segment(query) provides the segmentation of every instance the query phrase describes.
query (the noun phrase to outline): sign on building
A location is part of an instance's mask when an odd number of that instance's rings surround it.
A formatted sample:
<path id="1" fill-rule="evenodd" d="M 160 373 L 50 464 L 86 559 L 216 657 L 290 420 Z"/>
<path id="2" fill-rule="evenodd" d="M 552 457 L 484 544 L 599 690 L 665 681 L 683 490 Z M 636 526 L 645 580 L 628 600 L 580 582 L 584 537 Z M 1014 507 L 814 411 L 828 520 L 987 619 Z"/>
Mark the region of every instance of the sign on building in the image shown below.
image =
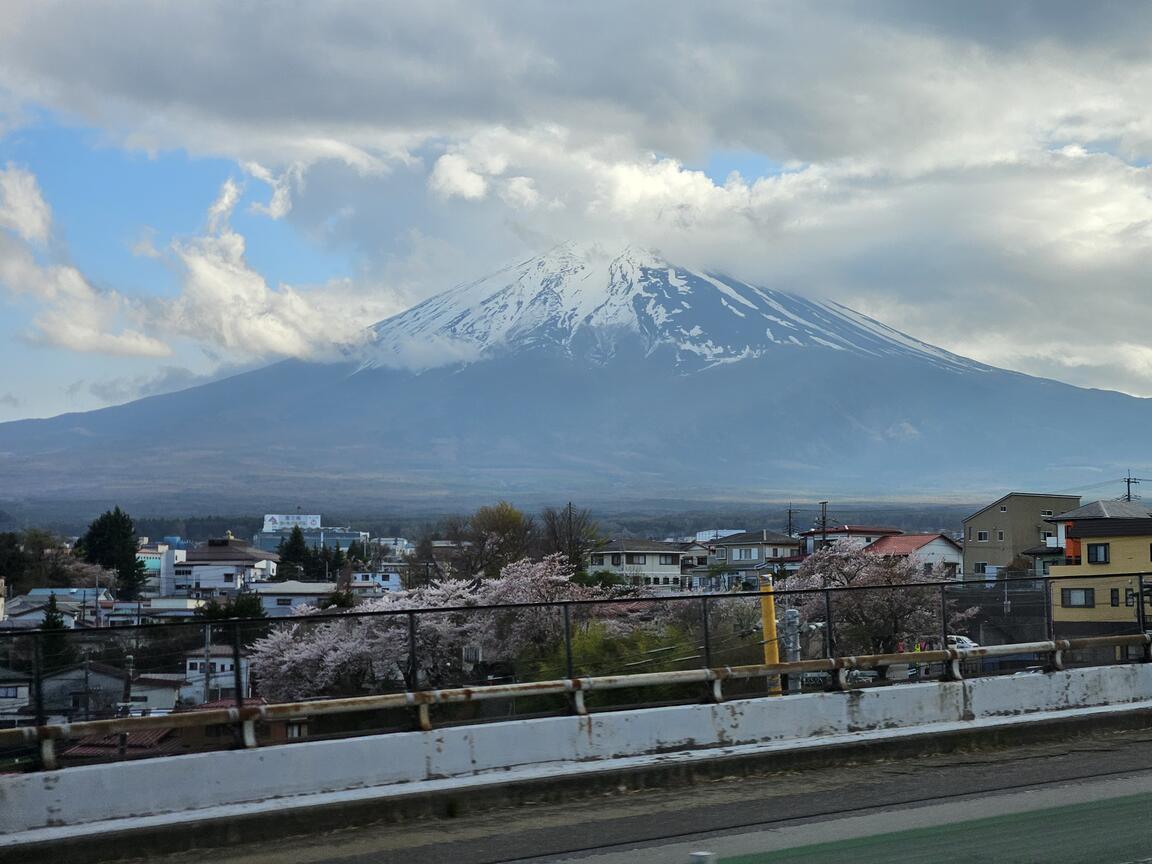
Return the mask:
<path id="1" fill-rule="evenodd" d="M 321 525 L 321 516 L 317 514 L 265 514 L 263 532 L 274 532 L 289 529 L 298 526 L 302 529 L 319 529 Z"/>

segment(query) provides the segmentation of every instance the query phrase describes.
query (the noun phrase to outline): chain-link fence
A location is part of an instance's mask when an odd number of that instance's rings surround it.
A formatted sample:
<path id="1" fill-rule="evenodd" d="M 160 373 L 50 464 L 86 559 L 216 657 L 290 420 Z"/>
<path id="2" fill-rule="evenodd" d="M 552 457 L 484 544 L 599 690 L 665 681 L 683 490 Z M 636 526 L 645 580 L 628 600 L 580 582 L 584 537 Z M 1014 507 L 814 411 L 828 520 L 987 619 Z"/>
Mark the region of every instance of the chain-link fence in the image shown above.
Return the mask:
<path id="1" fill-rule="evenodd" d="M 1136 574 L 891 585 L 715 594 L 617 597 L 605 600 L 363 612 L 354 609 L 284 618 L 211 621 L 196 620 L 89 629 L 0 631 L 0 727 L 58 725 L 125 717 L 152 717 L 270 703 L 301 703 L 299 713 L 257 727 L 260 742 L 413 729 L 412 711 L 400 708 L 337 715 L 308 711 L 308 702 L 414 691 L 488 687 L 575 678 L 634 675 L 866 655 L 903 653 L 907 660 L 849 673 L 852 686 L 882 686 L 940 676 L 945 664 L 917 662 L 915 654 L 950 648 L 965 649 L 964 676 L 1043 672 L 1043 651 L 981 657 L 978 647 L 1145 632 L 1150 575 Z M 237 746 L 243 733 L 239 721 L 196 728 L 168 728 L 159 720 L 135 732 L 78 736 L 57 743 L 60 764 L 157 756 Z M 564 695 L 519 693 L 506 699 L 467 701 L 437 707 L 437 722 L 471 722 L 564 713 L 571 709 Z M 589 691 L 586 707 L 599 710 L 702 700 L 707 695 L 698 681 Z M 725 683 L 725 698 L 825 689 L 832 682 L 828 670 L 817 670 L 790 676 L 736 678 Z M 1064 663 L 1082 665 L 1144 659 L 1141 648 L 1091 647 L 1069 653 Z M 18 749 L 0 752 L 0 770 L 18 770 L 35 762 L 35 753 Z"/>

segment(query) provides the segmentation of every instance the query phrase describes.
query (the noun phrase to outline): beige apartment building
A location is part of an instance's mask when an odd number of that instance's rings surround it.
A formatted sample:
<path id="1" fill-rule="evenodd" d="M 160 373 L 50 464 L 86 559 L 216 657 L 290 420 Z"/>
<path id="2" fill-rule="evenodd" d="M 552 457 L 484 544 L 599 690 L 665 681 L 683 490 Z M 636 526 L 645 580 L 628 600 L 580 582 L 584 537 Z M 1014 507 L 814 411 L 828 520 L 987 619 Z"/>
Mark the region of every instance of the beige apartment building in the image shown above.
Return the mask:
<path id="1" fill-rule="evenodd" d="M 1080 496 L 1039 493 L 1012 492 L 974 513 L 963 521 L 964 535 L 963 576 L 967 579 L 983 578 L 991 568 L 1002 568 L 1030 549 L 1045 545 L 1048 539 L 1055 536 L 1056 526 L 1046 520 L 1079 507 Z"/>

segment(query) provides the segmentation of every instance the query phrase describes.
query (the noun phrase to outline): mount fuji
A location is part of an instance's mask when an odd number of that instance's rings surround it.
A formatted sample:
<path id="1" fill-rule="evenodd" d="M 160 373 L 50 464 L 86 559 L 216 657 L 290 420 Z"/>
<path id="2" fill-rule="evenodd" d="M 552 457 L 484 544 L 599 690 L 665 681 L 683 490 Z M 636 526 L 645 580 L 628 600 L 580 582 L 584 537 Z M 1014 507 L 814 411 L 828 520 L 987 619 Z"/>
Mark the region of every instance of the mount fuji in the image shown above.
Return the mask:
<path id="1" fill-rule="evenodd" d="M 991 367 L 926 344 L 846 307 L 678 266 L 649 251 L 563 247 L 440 294 L 368 329 L 364 341 L 335 362 L 286 361 L 194 388 L 87 413 L 0 424 L 0 507 L 7 501 L 92 501 L 174 512 L 289 506 L 386 509 L 399 505 L 449 509 L 503 497 L 524 501 L 740 501 L 827 496 L 958 497 L 1014 486 L 1064 490 L 1147 463 L 1143 433 L 1152 419 L 1152 402 L 1108 391 L 1088 390 Z"/>

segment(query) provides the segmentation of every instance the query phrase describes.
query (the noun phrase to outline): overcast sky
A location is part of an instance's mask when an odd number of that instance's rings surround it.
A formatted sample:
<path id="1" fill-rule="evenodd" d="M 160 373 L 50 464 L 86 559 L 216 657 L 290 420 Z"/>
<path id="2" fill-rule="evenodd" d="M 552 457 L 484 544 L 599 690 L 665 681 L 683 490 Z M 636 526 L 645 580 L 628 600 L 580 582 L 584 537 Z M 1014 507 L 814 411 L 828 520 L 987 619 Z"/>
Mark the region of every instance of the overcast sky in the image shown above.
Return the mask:
<path id="1" fill-rule="evenodd" d="M 921 338 L 978 360 L 1080 384 L 1152 396 L 1152 304 L 1146 301 L 1152 234 L 1152 7 L 1127 3 L 681 3 L 677 2 L 135 3 L 6 0 L 0 22 L 0 420 L 100 407 L 288 356 L 321 358 L 369 324 L 453 284 L 568 240 L 630 241 L 662 250 L 671 260 L 846 304 Z"/>

